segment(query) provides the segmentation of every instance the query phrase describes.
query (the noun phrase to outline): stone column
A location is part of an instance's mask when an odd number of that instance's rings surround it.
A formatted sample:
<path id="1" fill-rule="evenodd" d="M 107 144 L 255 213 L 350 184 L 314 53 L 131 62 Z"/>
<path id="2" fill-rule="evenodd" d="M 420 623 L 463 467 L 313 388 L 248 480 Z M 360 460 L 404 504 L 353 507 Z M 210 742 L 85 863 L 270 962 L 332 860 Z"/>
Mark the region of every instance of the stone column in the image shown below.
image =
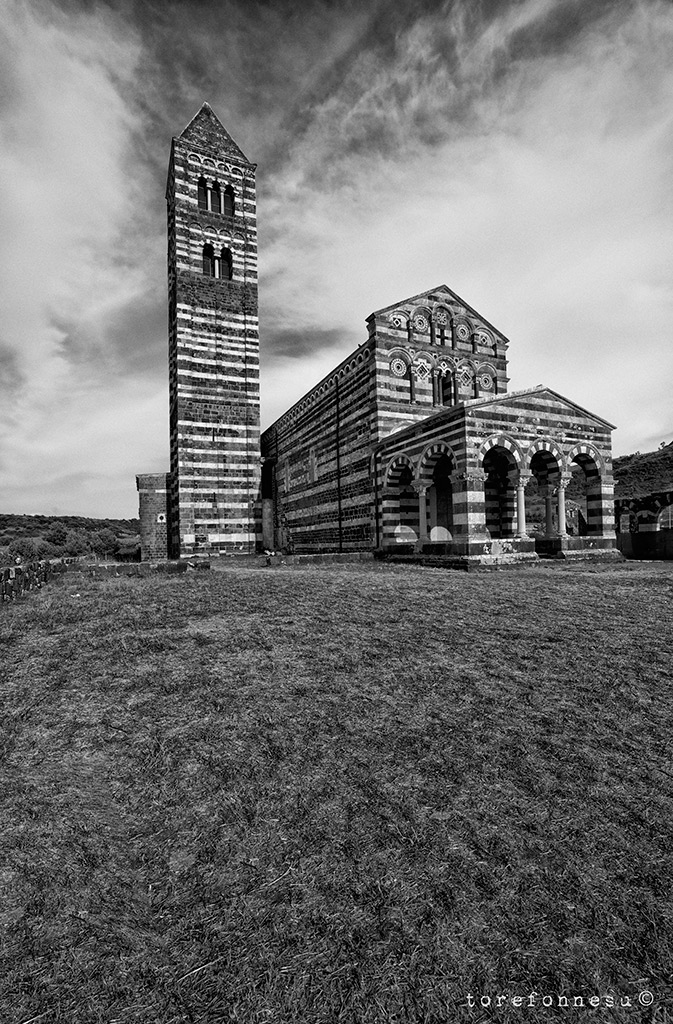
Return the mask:
<path id="1" fill-rule="evenodd" d="M 565 498 L 565 491 L 570 478 L 563 476 L 560 480 L 557 489 L 558 521 L 558 532 L 559 536 L 563 537 L 567 536 L 566 521 Z"/>
<path id="2" fill-rule="evenodd" d="M 553 523 L 553 495 L 551 485 L 548 485 L 545 495 L 545 537 L 551 537 L 555 535 Z"/>
<path id="3" fill-rule="evenodd" d="M 412 486 L 418 491 L 419 511 L 419 544 L 428 543 L 427 510 L 427 504 L 426 500 L 427 486 L 423 484 L 416 483 Z"/>
<path id="4" fill-rule="evenodd" d="M 531 473 L 520 473 L 517 479 L 516 497 L 517 513 L 517 526 L 515 534 L 517 538 L 527 538 L 527 531 L 525 505 L 525 488 L 531 477 Z"/>

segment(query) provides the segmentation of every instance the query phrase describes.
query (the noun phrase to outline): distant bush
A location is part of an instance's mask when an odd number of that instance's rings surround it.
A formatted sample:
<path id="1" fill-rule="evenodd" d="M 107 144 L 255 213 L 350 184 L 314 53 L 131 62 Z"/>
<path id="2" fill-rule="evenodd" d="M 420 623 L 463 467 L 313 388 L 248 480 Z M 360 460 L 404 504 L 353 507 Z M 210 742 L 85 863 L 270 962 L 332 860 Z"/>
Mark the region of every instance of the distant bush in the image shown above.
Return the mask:
<path id="1" fill-rule="evenodd" d="M 64 553 L 70 556 L 77 556 L 86 554 L 91 552 L 92 548 L 88 535 L 84 530 L 69 530 L 67 533 L 64 546 Z"/>
<path id="2" fill-rule="evenodd" d="M 21 538 L 10 543 L 8 549 L 8 554 L 10 561 L 15 561 L 18 556 L 24 561 L 31 561 L 43 557 L 43 550 L 45 546 L 42 541 L 31 538 Z"/>
<path id="3" fill-rule="evenodd" d="M 61 548 L 65 546 L 68 534 L 67 528 L 62 523 L 56 523 L 51 526 L 47 532 L 45 539 L 56 548 Z"/>
<path id="4" fill-rule="evenodd" d="M 89 539 L 93 550 L 98 556 L 107 556 L 116 554 L 119 550 L 120 544 L 119 540 L 112 530 L 108 529 L 102 529 L 102 530 L 94 532 L 89 535 Z"/>

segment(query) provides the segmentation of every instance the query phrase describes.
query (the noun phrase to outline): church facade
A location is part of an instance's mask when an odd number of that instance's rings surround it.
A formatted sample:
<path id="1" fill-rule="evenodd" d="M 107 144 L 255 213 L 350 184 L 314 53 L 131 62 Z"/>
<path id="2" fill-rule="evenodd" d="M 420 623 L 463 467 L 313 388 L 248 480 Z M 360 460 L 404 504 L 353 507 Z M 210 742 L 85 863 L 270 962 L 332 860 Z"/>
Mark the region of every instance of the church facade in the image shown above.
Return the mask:
<path id="1" fill-rule="evenodd" d="M 610 424 L 545 386 L 509 392 L 505 335 L 444 284 L 370 314 L 363 343 L 259 437 L 259 353 L 254 165 L 247 160 L 206 103 L 172 146 L 168 182 L 169 370 L 171 462 L 169 474 L 139 475 L 142 559 L 250 554 L 271 550 L 289 553 L 366 552 L 467 567 L 551 556 L 605 555 L 615 550 Z M 585 503 L 580 527 L 567 525 L 566 492 L 573 470 L 583 475 Z M 532 536 L 525 511 L 531 483 L 545 513 Z"/>

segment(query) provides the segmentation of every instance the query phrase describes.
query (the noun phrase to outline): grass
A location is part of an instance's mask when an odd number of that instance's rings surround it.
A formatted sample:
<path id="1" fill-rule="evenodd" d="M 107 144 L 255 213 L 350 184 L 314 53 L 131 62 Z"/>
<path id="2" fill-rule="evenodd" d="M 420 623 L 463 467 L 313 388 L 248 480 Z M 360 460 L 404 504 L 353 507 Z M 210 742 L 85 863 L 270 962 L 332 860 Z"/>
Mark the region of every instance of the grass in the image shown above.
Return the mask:
<path id="1" fill-rule="evenodd" d="M 613 567 L 565 566 L 470 574 L 395 566 L 282 567 L 95 581 L 71 573 L 15 606 L 1 608 L 4 795 L 0 825 L 3 961 L 0 967 L 0 1021 L 118 1024 L 257 1022 L 314 1024 L 550 1020 L 663 1021 L 638 1008 L 638 992 L 651 990 L 658 1012 L 673 1011 L 671 879 L 673 804 L 671 675 L 673 568 L 664 562 Z M 510 996 L 537 993 L 632 998 L 634 1008 L 517 1009 Z M 479 996 L 509 995 L 503 1006 L 479 1008 Z"/>

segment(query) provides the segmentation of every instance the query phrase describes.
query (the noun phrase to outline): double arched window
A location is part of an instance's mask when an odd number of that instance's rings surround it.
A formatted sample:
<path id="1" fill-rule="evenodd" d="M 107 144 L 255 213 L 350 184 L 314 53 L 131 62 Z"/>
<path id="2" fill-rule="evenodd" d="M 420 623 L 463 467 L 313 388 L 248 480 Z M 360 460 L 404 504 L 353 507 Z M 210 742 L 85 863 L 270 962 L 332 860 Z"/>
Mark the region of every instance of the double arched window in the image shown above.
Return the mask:
<path id="1" fill-rule="evenodd" d="M 197 187 L 197 201 L 199 210 L 233 217 L 235 210 L 235 196 L 232 187 L 228 184 L 223 191 L 218 181 L 209 184 L 202 175 L 198 180 Z"/>
<path id="2" fill-rule="evenodd" d="M 221 248 L 217 254 L 212 244 L 208 243 L 203 246 L 203 261 L 202 268 L 205 275 L 220 279 L 231 280 L 233 276 L 233 263 L 231 250 L 227 248 Z"/>

